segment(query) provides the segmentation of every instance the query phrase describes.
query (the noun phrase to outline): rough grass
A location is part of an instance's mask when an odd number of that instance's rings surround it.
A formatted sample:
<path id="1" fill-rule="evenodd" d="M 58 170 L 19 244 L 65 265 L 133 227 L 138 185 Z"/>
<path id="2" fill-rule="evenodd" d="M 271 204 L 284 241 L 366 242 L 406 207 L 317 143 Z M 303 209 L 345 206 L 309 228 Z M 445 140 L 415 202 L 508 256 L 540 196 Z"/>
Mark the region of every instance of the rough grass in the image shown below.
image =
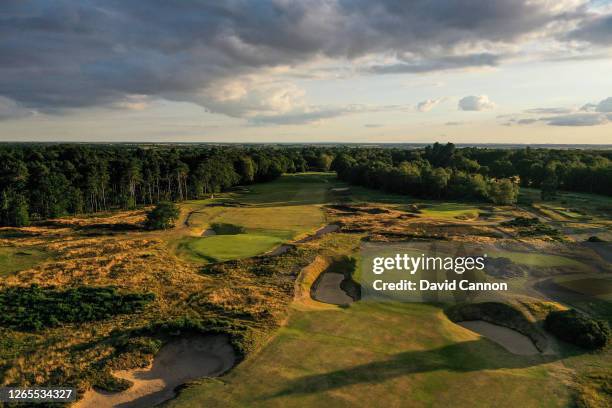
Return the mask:
<path id="1" fill-rule="evenodd" d="M 50 252 L 35 248 L 4 247 L 0 247 L 0 278 L 19 271 L 30 268 L 41 262 L 42 262 L 50 257 Z"/>

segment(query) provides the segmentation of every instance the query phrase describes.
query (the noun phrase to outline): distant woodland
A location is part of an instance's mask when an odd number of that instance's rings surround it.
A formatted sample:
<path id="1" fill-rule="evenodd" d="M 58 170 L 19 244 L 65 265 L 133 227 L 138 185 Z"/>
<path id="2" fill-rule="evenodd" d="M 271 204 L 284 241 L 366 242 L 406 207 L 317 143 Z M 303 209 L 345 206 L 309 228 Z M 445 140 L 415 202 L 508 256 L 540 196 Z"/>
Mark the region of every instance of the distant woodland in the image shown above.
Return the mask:
<path id="1" fill-rule="evenodd" d="M 349 183 L 387 191 L 421 197 L 481 200 L 502 204 L 515 203 L 521 186 L 541 188 L 543 197 L 553 196 L 560 190 L 612 195 L 612 151 L 533 149 L 456 148 L 453 144 L 435 144 L 421 149 L 382 148 L 334 146 L 316 147 L 259 146 L 255 147 L 230 146 L 102 145 L 68 144 L 0 144 L 0 225 L 23 226 L 33 221 L 75 214 L 85 214 L 116 209 L 131 209 L 164 201 L 178 201 L 208 197 L 233 186 L 273 180 L 284 173 L 311 171 L 335 171 L 340 179 Z"/>

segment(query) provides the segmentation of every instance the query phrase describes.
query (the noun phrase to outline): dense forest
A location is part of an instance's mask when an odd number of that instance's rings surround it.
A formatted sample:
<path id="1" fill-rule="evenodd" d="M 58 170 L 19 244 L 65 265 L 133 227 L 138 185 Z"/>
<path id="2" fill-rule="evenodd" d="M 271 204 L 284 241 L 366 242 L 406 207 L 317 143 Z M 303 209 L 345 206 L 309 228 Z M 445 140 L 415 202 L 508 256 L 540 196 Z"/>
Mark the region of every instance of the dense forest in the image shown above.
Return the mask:
<path id="1" fill-rule="evenodd" d="M 259 146 L 251 147 L 234 146 L 100 145 L 72 144 L 0 144 L 0 225 L 23 226 L 31 221 L 73 214 L 92 213 L 114 209 L 131 209 L 164 201 L 177 201 L 205 197 L 236 185 L 274 180 L 283 173 L 335 170 L 339 178 L 350 183 L 410 195 L 437 198 L 483 199 L 498 203 L 514 203 L 520 186 L 541 188 L 544 195 L 554 195 L 558 189 L 612 195 L 612 151 L 529 149 L 456 148 L 453 144 L 436 144 L 419 149 L 332 146 L 318 147 Z"/>

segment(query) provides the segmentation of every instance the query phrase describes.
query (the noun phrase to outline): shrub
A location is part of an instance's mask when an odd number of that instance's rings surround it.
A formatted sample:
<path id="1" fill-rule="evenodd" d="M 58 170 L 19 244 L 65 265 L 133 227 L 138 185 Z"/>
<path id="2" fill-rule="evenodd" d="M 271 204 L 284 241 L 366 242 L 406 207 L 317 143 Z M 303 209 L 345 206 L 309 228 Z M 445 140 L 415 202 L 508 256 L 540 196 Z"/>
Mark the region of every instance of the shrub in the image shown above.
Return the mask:
<path id="1" fill-rule="evenodd" d="M 174 223 L 179 216 L 179 211 L 177 206 L 171 202 L 164 201 L 157 204 L 156 207 L 147 214 L 147 218 L 145 224 L 147 228 L 152 230 L 159 229 L 166 229 L 174 227 Z"/>
<path id="2" fill-rule="evenodd" d="M 237 225 L 226 223 L 212 223 L 211 227 L 217 235 L 232 235 L 241 234 L 245 232 L 244 227 Z"/>
<path id="3" fill-rule="evenodd" d="M 552 227 L 543 223 L 538 218 L 520 217 L 520 216 L 511 220 L 500 223 L 503 226 L 516 228 L 519 236 L 540 236 L 545 235 L 557 240 L 561 239 L 559 231 Z"/>
<path id="4" fill-rule="evenodd" d="M 548 314 L 545 320 L 545 328 L 559 338 L 569 343 L 588 349 L 596 349 L 601 348 L 607 345 L 612 335 L 610 328 L 607 322 L 596 320 L 574 310 L 566 310 L 562 311 L 554 311 Z"/>
<path id="5" fill-rule="evenodd" d="M 58 290 L 53 287 L 40 287 L 36 285 L 28 287 L 10 287 L 0 291 L 0 326 L 18 330 L 39 330 L 46 327 L 53 327 L 66 323 L 78 323 L 104 319 L 120 314 L 125 314 L 137 312 L 154 299 L 154 293 L 119 293 L 115 287 L 79 287 L 66 290 Z"/>

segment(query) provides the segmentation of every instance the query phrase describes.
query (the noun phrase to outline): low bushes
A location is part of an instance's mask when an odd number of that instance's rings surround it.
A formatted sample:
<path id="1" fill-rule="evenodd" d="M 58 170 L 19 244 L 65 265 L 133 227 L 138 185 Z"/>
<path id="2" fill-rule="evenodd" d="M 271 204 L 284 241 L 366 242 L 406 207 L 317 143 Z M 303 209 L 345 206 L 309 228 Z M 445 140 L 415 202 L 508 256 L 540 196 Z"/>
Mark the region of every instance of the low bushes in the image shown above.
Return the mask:
<path id="1" fill-rule="evenodd" d="M 211 229 L 218 235 L 233 235 L 245 233 L 244 227 L 237 225 L 226 223 L 211 223 Z"/>
<path id="2" fill-rule="evenodd" d="M 558 230 L 548 225 L 541 222 L 538 218 L 521 217 L 517 217 L 512 220 L 506 221 L 501 223 L 502 226 L 516 228 L 519 236 L 529 237 L 532 236 L 548 236 L 553 239 L 560 240 L 561 236 Z"/>
<path id="3" fill-rule="evenodd" d="M 154 293 L 120 293 L 115 287 L 80 287 L 63 290 L 59 290 L 54 287 L 40 287 L 36 285 L 28 287 L 10 287 L 0 291 L 0 326 L 18 330 L 39 330 L 46 327 L 54 327 L 66 323 L 75 323 L 99 320 L 117 315 L 137 312 L 143 309 L 145 305 L 154 299 Z"/>
<path id="4" fill-rule="evenodd" d="M 549 313 L 545 320 L 545 328 L 559 338 L 569 343 L 588 349 L 596 349 L 601 348 L 607 345 L 612 337 L 612 333 L 607 322 L 602 321 L 591 318 L 574 310 L 565 310 L 563 311 L 556 311 Z"/>

